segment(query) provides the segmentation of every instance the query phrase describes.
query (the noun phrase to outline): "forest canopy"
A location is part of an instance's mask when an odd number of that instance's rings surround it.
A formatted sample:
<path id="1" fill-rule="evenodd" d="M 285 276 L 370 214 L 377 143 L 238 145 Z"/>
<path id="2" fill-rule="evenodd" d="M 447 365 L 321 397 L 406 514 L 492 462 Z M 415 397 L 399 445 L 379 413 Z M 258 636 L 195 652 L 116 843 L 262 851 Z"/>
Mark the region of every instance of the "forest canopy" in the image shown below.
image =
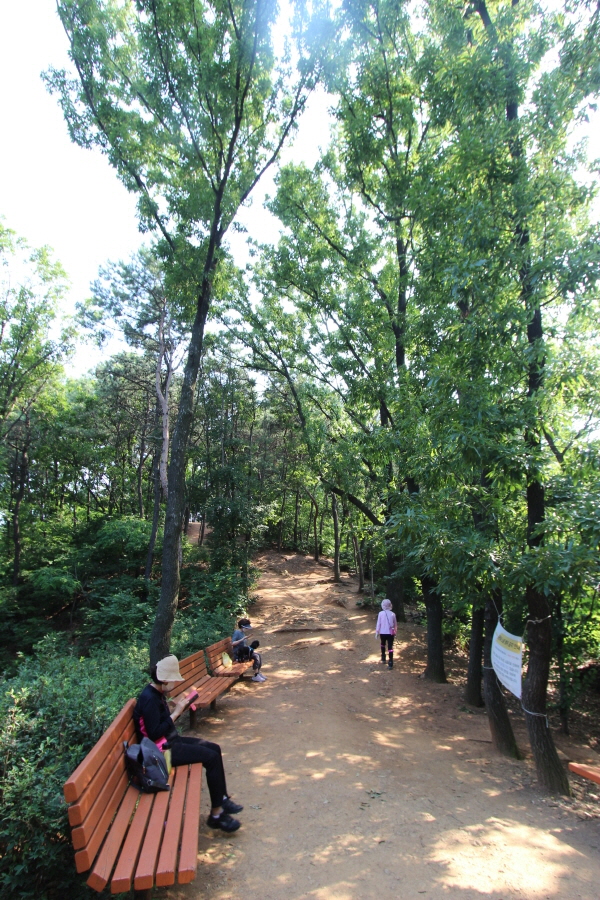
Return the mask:
<path id="1" fill-rule="evenodd" d="M 582 686 L 581 669 L 600 656 L 600 451 L 598 178 L 579 131 L 597 102 L 599 8 L 587 2 L 545 7 L 528 2 L 423 3 L 419 8 L 393 0 L 348 0 L 340 5 L 296 3 L 284 44 L 278 40 L 278 8 L 272 2 L 58 0 L 58 11 L 69 40 L 72 69 L 45 73 L 75 143 L 100 147 L 136 201 L 146 245 L 134 258 L 107 261 L 68 329 L 58 317 L 66 276 L 47 248 L 33 251 L 4 226 L 0 231 L 0 349 L 2 666 L 6 671 L 6 709 L 28 710 L 29 687 L 70 653 L 94 670 L 81 684 L 81 711 L 103 672 L 94 662 L 102 648 L 120 646 L 141 674 L 145 662 L 219 638 L 252 600 L 254 551 L 266 545 L 333 558 L 336 579 L 342 568 L 356 572 L 359 591 L 390 598 L 400 620 L 408 606 L 421 612 L 427 627 L 427 679 L 445 681 L 444 650 L 451 640 L 468 647 L 467 702 L 486 707 L 495 746 L 507 754 L 518 754 L 503 695 L 490 668 L 490 639 L 499 618 L 528 644 L 523 704 L 540 784 L 552 792 L 570 790 L 545 717 L 554 709 L 563 730 Z M 275 172 L 268 208 L 280 225 L 276 243 L 249 229 L 250 264 L 240 267 L 228 239 L 257 184 Z M 327 92 L 331 119 L 314 126 L 323 149 L 316 164 L 279 163 L 314 90 Z M 103 342 L 117 332 L 128 347 L 84 377 L 68 377 L 65 365 L 74 340 Z M 128 695 L 129 683 L 101 703 L 90 729 L 78 726 L 55 774 L 56 785 L 87 741 L 92 743 Z M 49 762 L 41 753 L 19 782 L 11 768 L 19 741 L 4 733 L 3 790 L 26 795 Z M 3 819 L 4 878 L 9 884 L 24 841 L 17 815 Z M 60 839 L 51 864 L 42 854 L 30 870 L 49 897 L 42 867 L 60 867 Z M 201 519 L 201 540 L 194 546 L 185 538 L 191 518 Z M 54 809 L 45 827 L 56 833 L 61 814 Z"/>

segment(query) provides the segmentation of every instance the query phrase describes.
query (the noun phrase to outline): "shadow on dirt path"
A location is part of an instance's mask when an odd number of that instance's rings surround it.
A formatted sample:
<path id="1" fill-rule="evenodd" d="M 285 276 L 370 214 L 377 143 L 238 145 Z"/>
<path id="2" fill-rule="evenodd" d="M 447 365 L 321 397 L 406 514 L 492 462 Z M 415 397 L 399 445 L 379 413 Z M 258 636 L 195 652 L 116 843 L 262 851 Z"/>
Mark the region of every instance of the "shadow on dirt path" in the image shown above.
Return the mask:
<path id="1" fill-rule="evenodd" d="M 422 682 L 422 628 L 401 624 L 397 642 L 397 664 L 392 672 L 381 665 L 374 633 L 376 614 L 356 606 L 356 581 L 345 575 L 341 586 L 331 583 L 331 570 L 307 558 L 271 552 L 258 558 L 262 574 L 252 618 L 263 652 L 266 683 L 239 682 L 220 703 L 218 711 L 202 719 L 198 734 L 222 744 L 231 793 L 245 805 L 240 831 L 230 837 L 201 826 L 199 871 L 195 883 L 155 894 L 174 900 L 228 900 L 244 896 L 267 900 L 383 900 L 388 897 L 464 900 L 547 900 L 597 900 L 600 895 L 600 803 L 590 794 L 587 802 L 546 798 L 536 790 L 530 761 L 512 762 L 493 754 L 485 715 L 465 709 L 457 684 L 432 685 Z M 208 811 L 208 791 L 203 787 L 204 817 Z"/>

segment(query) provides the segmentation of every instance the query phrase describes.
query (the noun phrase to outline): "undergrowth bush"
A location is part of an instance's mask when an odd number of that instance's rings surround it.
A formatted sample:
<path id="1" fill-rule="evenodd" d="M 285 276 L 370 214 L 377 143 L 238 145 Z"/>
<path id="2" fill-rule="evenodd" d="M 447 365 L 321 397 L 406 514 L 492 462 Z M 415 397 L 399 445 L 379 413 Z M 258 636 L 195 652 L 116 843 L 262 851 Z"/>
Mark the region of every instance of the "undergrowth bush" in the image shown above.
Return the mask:
<path id="1" fill-rule="evenodd" d="M 0 882 L 3 896 L 48 900 L 90 898 L 94 894 L 85 885 L 85 880 L 75 873 L 66 806 L 62 792 L 63 784 L 129 698 L 136 695 L 144 684 L 148 662 L 148 648 L 136 643 L 100 648 L 86 658 L 78 657 L 69 646 L 66 636 L 52 635 L 38 645 L 34 657 L 23 659 L 17 675 L 1 683 L 0 710 Z"/>
<path id="2" fill-rule="evenodd" d="M 61 789 L 64 783 L 128 699 L 137 695 L 146 681 L 148 661 L 147 637 L 154 615 L 158 593 L 155 587 L 144 601 L 133 591 L 121 590 L 96 598 L 97 606 L 88 612 L 80 634 L 90 653 L 82 657 L 64 633 L 44 637 L 30 657 L 21 656 L 16 676 L 0 680 L 0 895 L 27 900 L 89 900 L 96 895 L 75 872 L 66 807 Z M 231 633 L 236 618 L 246 609 L 247 601 L 241 590 L 240 572 L 232 568 L 213 573 L 191 566 L 181 573 L 186 600 L 176 619 L 171 648 L 181 658 Z"/>

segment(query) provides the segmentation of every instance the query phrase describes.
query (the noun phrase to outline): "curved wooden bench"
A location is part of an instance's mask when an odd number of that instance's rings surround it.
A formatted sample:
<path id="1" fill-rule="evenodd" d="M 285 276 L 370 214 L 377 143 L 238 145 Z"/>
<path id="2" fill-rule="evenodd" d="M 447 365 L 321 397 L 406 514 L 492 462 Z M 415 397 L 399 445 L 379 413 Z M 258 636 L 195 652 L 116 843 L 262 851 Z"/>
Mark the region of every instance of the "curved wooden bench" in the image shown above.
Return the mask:
<path id="1" fill-rule="evenodd" d="M 193 705 L 197 708 L 216 708 L 216 701 L 220 695 L 228 691 L 231 686 L 237 681 L 237 676 L 230 673 L 225 683 L 222 678 L 214 678 L 208 672 L 203 649 L 180 661 L 180 671 L 185 680 L 178 684 L 170 696 L 175 699 L 194 688 L 198 691 L 199 696 Z M 190 708 L 190 727 L 196 728 L 196 710 Z"/>
<path id="2" fill-rule="evenodd" d="M 252 660 L 241 662 L 233 662 L 231 666 L 223 666 L 222 656 L 225 651 L 233 661 L 233 649 L 231 636 L 207 647 L 205 651 L 208 659 L 208 666 L 211 672 L 212 676 L 220 678 L 233 676 L 235 680 L 242 677 L 247 670 L 252 668 L 253 664 Z"/>
<path id="3" fill-rule="evenodd" d="M 124 893 L 133 889 L 140 900 L 150 900 L 152 887 L 188 883 L 196 876 L 202 764 L 173 768 L 170 778 L 171 791 L 145 795 L 130 785 L 125 765 L 123 741 L 136 742 L 133 712 L 136 700 L 131 699 L 123 708 L 96 744 L 64 785 L 65 800 L 70 804 L 68 812 L 77 871 L 82 873 L 92 869 L 86 884 L 100 892 L 110 883 L 111 893 Z M 217 698 L 228 690 L 237 680 L 237 675 L 218 678 L 209 676 L 203 649 L 180 661 L 180 671 L 185 680 L 177 685 L 171 696 L 175 699 L 195 688 L 199 695 L 194 705 L 198 708 L 215 707 Z M 195 728 L 196 712 L 190 708 L 190 725 Z"/>
<path id="4" fill-rule="evenodd" d="M 129 700 L 96 744 L 64 785 L 65 800 L 70 804 L 68 814 L 71 826 L 76 868 L 81 873 L 91 870 L 86 884 L 100 892 L 110 883 L 111 893 L 124 893 L 133 887 L 138 900 L 150 900 L 152 887 L 188 883 L 196 877 L 202 769 L 202 764 L 173 768 L 170 778 L 171 791 L 146 795 L 130 785 L 125 765 L 123 741 L 136 741 L 133 718 L 134 700 Z"/>
<path id="5" fill-rule="evenodd" d="M 578 775 L 594 782 L 600 785 L 600 766 L 594 766 L 572 762 L 569 762 L 568 767 L 570 771 Z"/>

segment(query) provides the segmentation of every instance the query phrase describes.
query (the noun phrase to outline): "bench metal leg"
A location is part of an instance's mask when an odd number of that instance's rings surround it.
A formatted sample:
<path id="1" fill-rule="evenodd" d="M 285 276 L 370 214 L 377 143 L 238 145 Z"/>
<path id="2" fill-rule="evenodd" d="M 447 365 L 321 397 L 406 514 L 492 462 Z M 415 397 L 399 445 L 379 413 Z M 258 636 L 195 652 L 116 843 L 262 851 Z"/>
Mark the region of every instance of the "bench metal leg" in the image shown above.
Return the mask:
<path id="1" fill-rule="evenodd" d="M 152 896 L 152 889 L 138 890 L 134 890 L 134 900 L 151 900 Z"/>
<path id="2" fill-rule="evenodd" d="M 210 706 L 211 710 L 216 710 L 216 699 L 215 699 L 211 701 Z"/>
<path id="3" fill-rule="evenodd" d="M 189 717 L 189 724 L 191 729 L 195 730 L 197 726 L 197 710 L 191 710 L 190 708 Z"/>

